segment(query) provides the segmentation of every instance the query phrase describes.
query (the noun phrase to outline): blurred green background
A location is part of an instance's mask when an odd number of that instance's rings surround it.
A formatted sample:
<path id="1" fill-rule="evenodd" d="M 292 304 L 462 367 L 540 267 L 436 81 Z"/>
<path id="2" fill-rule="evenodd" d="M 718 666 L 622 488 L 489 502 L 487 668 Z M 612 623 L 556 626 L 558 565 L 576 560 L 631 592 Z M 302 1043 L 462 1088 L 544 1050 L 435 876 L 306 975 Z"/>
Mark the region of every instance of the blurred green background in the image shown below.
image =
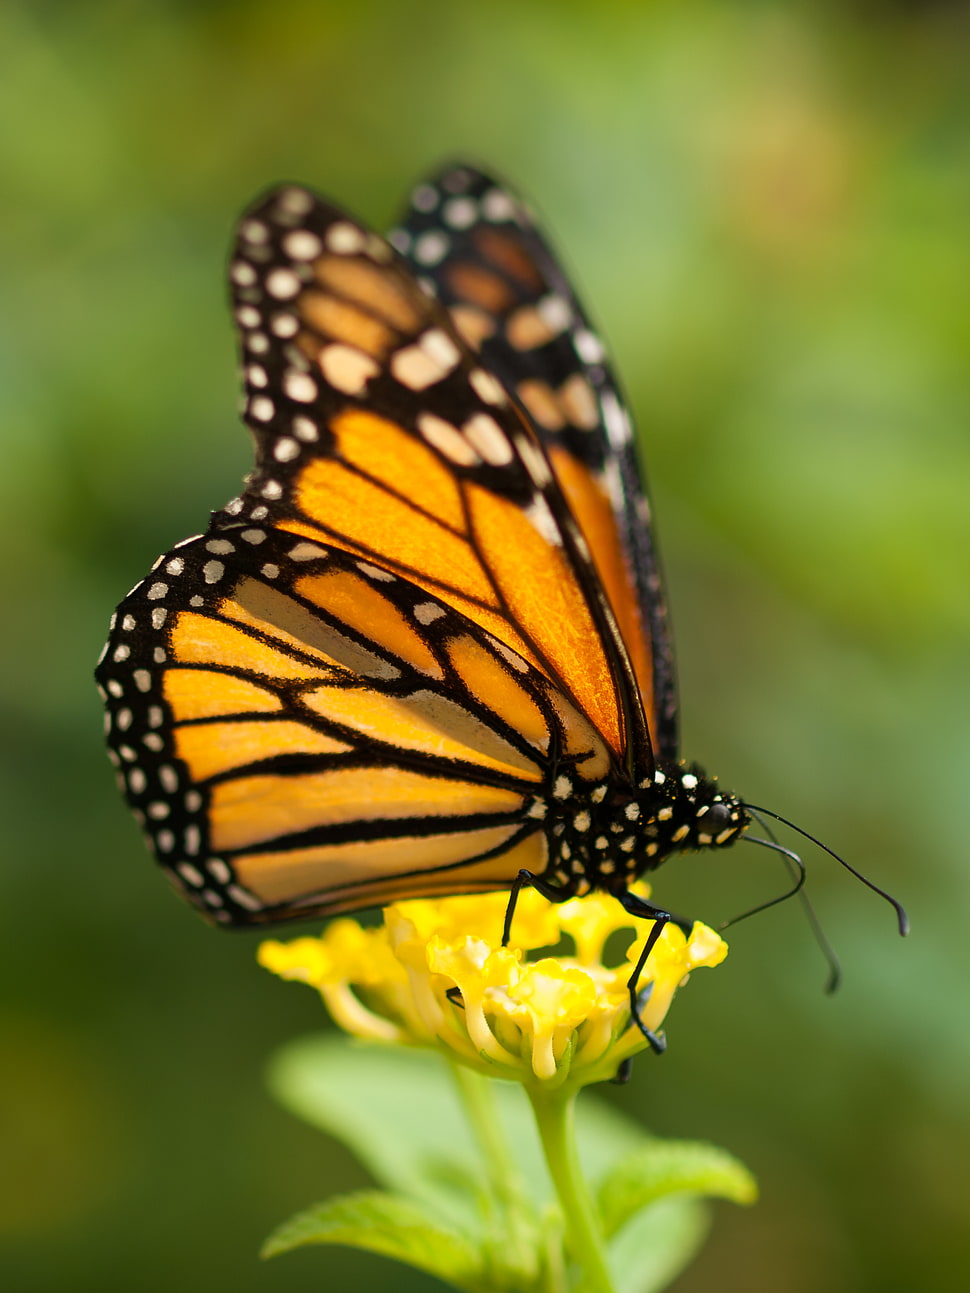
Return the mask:
<path id="1" fill-rule="evenodd" d="M 253 964 L 256 938 L 213 933 L 170 897 L 117 795 L 103 750 L 92 670 L 112 607 L 161 550 L 202 527 L 248 467 L 222 273 L 234 216 L 262 186 L 286 178 L 309 182 L 383 228 L 423 170 L 465 155 L 510 177 L 538 207 L 616 354 L 646 445 L 679 640 L 686 750 L 735 788 L 816 832 L 908 903 L 915 930 L 901 943 L 888 908 L 809 846 L 810 890 L 846 966 L 843 992 L 823 998 L 824 967 L 794 903 L 738 927 L 727 967 L 697 979 L 668 1020 L 669 1054 L 640 1062 L 631 1085 L 604 1093 L 662 1134 L 714 1139 L 758 1172 L 765 1199 L 750 1212 L 719 1208 L 708 1249 L 675 1290 L 865 1293 L 969 1288 L 967 1159 L 970 1154 L 966 813 L 970 406 L 970 24 L 965 6 L 927 3 L 601 3 L 181 2 L 8 3 L 0 9 L 0 378 L 4 756 L 0 1046 L 1 1278 L 16 1293 L 283 1291 L 441 1287 L 365 1255 L 318 1249 L 259 1265 L 257 1244 L 290 1211 L 365 1178 L 343 1151 L 276 1109 L 263 1089 L 263 1065 L 278 1043 L 322 1024 L 313 996 L 273 981 Z M 657 879 L 662 900 L 715 922 L 780 889 L 781 867 L 743 846 L 719 859 L 683 859 Z"/>

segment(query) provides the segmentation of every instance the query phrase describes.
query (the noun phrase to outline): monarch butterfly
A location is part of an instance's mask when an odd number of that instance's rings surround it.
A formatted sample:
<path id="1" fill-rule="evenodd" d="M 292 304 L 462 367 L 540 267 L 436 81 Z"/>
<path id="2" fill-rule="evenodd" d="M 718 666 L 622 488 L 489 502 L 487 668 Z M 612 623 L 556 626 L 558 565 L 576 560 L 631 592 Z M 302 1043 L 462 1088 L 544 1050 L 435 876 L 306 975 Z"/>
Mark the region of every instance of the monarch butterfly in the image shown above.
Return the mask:
<path id="1" fill-rule="evenodd" d="M 599 888 L 661 925 L 673 917 L 630 892 L 630 883 L 677 851 L 730 846 L 750 823 L 746 806 L 680 758 L 671 644 L 650 518 L 627 414 L 598 338 L 526 208 L 496 181 L 462 164 L 416 187 L 405 220 L 384 239 L 300 186 L 283 186 L 258 199 L 239 224 L 229 270 L 245 380 L 244 416 L 256 442 L 256 465 L 241 494 L 213 515 L 207 532 L 174 546 L 120 604 L 96 675 L 106 700 L 110 749 L 126 796 L 175 887 L 213 923 L 242 926 L 324 915 L 412 897 L 534 886 L 554 901 Z"/>

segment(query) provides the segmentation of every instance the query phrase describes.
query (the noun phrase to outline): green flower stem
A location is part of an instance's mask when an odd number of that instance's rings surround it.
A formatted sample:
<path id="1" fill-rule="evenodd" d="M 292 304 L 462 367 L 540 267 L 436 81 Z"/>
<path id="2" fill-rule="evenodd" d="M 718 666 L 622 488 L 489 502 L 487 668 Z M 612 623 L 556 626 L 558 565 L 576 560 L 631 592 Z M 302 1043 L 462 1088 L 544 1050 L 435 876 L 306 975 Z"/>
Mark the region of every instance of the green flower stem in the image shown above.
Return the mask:
<path id="1" fill-rule="evenodd" d="M 461 1064 L 449 1063 L 464 1106 L 487 1169 L 492 1198 L 498 1202 L 502 1213 L 502 1244 L 513 1265 L 526 1270 L 534 1259 L 534 1243 L 530 1236 L 532 1209 L 521 1177 L 504 1135 L 493 1092 L 492 1079 L 477 1074 Z"/>
<path id="2" fill-rule="evenodd" d="M 584 1288 L 590 1293 L 615 1293 L 612 1279 L 607 1265 L 603 1234 L 580 1166 L 575 1135 L 575 1091 L 560 1088 L 553 1091 L 537 1085 L 529 1093 L 547 1164 L 562 1209 L 568 1248 L 585 1275 Z"/>

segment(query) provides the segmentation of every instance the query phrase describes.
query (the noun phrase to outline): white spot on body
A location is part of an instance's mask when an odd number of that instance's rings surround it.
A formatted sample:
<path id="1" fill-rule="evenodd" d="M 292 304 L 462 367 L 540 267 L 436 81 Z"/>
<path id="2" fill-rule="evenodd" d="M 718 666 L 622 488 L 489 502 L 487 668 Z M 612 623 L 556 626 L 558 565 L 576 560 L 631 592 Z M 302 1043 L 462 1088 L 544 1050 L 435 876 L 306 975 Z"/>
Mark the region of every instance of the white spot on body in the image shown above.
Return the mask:
<path id="1" fill-rule="evenodd" d="M 690 790 L 695 789 L 698 784 L 698 779 L 694 774 L 686 773 L 681 778 L 681 784 L 685 789 Z"/>

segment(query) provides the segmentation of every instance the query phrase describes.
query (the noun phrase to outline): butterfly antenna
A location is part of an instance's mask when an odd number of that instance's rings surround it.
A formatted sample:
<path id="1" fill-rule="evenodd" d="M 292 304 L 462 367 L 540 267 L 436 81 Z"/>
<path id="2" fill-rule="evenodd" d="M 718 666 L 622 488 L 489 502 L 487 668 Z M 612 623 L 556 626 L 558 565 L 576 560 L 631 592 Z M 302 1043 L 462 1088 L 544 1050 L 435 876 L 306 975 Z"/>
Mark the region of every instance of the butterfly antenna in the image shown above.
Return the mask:
<path id="1" fill-rule="evenodd" d="M 886 891 L 877 885 L 818 839 L 779 814 L 765 808 L 745 803 L 744 808 L 751 813 L 761 813 L 789 827 L 824 851 L 860 881 L 892 906 L 896 913 L 900 936 L 907 936 L 910 927 L 908 915 L 902 904 Z"/>
<path id="2" fill-rule="evenodd" d="M 824 989 L 827 995 L 833 994 L 841 984 L 842 976 L 841 962 L 833 946 L 825 933 L 811 900 L 802 887 L 804 881 L 805 869 L 800 858 L 796 858 L 801 881 L 797 887 L 801 904 L 816 942 L 826 961 L 829 969 L 829 976 Z M 771 844 L 780 849 L 776 835 L 769 824 L 759 814 L 757 810 L 749 809 L 752 815 L 768 836 Z M 785 856 L 785 861 L 791 874 L 795 873 L 795 864 L 787 850 L 779 849 Z M 754 837 L 742 837 L 761 844 L 767 843 Z"/>

